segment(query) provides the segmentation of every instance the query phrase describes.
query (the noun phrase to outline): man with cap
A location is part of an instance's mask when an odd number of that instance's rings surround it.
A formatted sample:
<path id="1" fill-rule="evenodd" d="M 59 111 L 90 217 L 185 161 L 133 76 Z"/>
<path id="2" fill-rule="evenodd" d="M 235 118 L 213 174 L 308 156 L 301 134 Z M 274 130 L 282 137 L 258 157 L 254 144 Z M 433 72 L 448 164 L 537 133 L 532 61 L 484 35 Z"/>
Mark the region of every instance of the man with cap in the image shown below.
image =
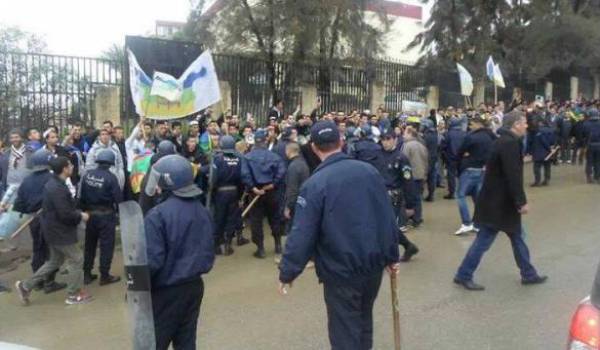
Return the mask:
<path id="1" fill-rule="evenodd" d="M 441 151 L 445 160 L 447 172 L 448 192 L 444 199 L 454 199 L 456 191 L 456 180 L 458 176 L 458 170 L 460 161 L 459 154 L 459 150 L 468 132 L 463 131 L 460 120 L 456 119 L 451 119 L 449 123 L 449 129 L 444 136 L 441 145 Z"/>
<path id="2" fill-rule="evenodd" d="M 332 349 L 371 349 L 373 333 L 373 307 L 382 279 L 383 271 L 387 266 L 392 273 L 396 273 L 399 258 L 398 245 L 398 230 L 393 209 L 382 177 L 374 167 L 353 159 L 341 152 L 342 144 L 337 126 L 331 121 L 320 121 L 311 128 L 312 147 L 323 162 L 303 185 L 296 204 L 294 221 L 286 244 L 286 248 L 280 265 L 279 292 L 284 296 L 294 280 L 300 275 L 310 258 L 314 258 L 317 276 L 323 284 L 329 324 L 329 338 Z"/>
<path id="3" fill-rule="evenodd" d="M 281 237 L 283 233 L 283 220 L 281 216 L 280 204 L 280 198 L 278 190 L 285 178 L 285 164 L 283 159 L 279 156 L 268 150 L 266 146 L 267 136 L 267 131 L 264 129 L 258 129 L 254 136 L 255 145 L 252 150 L 244 157 L 242 164 L 242 180 L 247 190 L 259 198 L 250 211 L 249 214 L 253 243 L 257 245 L 257 250 L 253 255 L 258 258 L 265 258 L 263 226 L 263 220 L 265 216 L 267 217 L 275 243 L 275 254 L 281 254 Z"/>
<path id="4" fill-rule="evenodd" d="M 369 125 L 365 125 L 360 128 L 360 139 L 354 143 L 353 147 L 349 150 L 349 154 L 352 158 L 369 163 L 379 170 L 382 166 L 378 157 L 381 151 L 381 146 L 375 142 L 373 134 L 373 128 Z"/>
<path id="5" fill-rule="evenodd" d="M 89 284 L 98 277 L 92 273 L 98 242 L 100 243 L 100 286 L 118 282 L 120 277 L 110 275 L 110 269 L 114 252 L 116 224 L 117 224 L 116 209 L 118 205 L 123 199 L 123 195 L 120 189 L 118 180 L 114 174 L 110 171 L 110 167 L 115 166 L 115 153 L 110 149 L 103 149 L 96 157 L 97 168 L 87 172 L 83 178 L 81 186 L 80 203 L 81 208 L 92 215 L 86 227 L 84 263 L 84 283 Z"/>
<path id="6" fill-rule="evenodd" d="M 213 188 L 215 228 L 215 238 L 216 254 L 221 254 L 221 245 L 224 244 L 223 254 L 227 256 L 233 254 L 232 241 L 235 232 L 241 220 L 241 212 L 239 206 L 239 202 L 243 188 L 241 179 L 242 157 L 235 149 L 235 141 L 232 136 L 226 135 L 221 138 L 220 143 L 220 147 L 221 151 L 214 154 L 212 165 L 213 167 L 213 174 L 211 186 Z"/>
<path id="7" fill-rule="evenodd" d="M 455 233 L 455 235 L 461 235 L 476 230 L 473 223 L 466 200 L 467 196 L 471 196 L 474 206 L 483 183 L 485 166 L 490 156 L 493 143 L 497 136 L 487 126 L 486 120 L 476 115 L 470 122 L 470 131 L 465 138 L 458 152 L 459 164 L 459 181 L 457 191 L 457 202 L 462 223 L 460 228 Z"/>
<path id="8" fill-rule="evenodd" d="M 552 160 L 547 159 L 553 150 L 553 149 L 556 144 L 556 134 L 554 128 L 551 127 L 549 120 L 541 120 L 539 123 L 539 127 L 533 138 L 531 145 L 531 153 L 533 162 L 534 182 L 530 187 L 548 186 L 551 178 Z M 542 167 L 544 170 L 544 179 L 542 183 Z"/>
<path id="9" fill-rule="evenodd" d="M 398 227 L 399 243 L 404 247 L 405 251 L 401 261 L 408 262 L 419 250 L 416 245 L 409 241 L 402 230 L 406 227 L 407 219 L 406 211 L 413 216 L 416 202 L 416 188 L 412 176 L 412 169 L 408 159 L 397 145 L 397 136 L 393 129 L 385 132 L 382 136 L 382 149 L 380 157 L 383 167 L 381 171 L 388 193 L 391 199 Z"/>
<path id="10" fill-rule="evenodd" d="M 600 112 L 595 108 L 591 108 L 587 113 L 590 119 L 584 123 L 585 146 L 587 146 L 586 165 L 585 169 L 588 183 L 600 183 Z"/>
<path id="11" fill-rule="evenodd" d="M 53 157 L 52 153 L 46 150 L 40 149 L 33 154 L 30 159 L 32 173 L 24 179 L 18 190 L 17 197 L 13 206 L 13 210 L 21 213 L 35 215 L 29 226 L 32 239 L 32 253 L 31 266 L 34 273 L 50 258 L 50 254 L 48 245 L 42 234 L 42 227 L 38 213 L 42 207 L 44 187 L 52 176 L 49 167 L 49 162 Z M 55 282 L 55 276 L 57 271 L 46 276 L 46 279 L 34 287 L 38 288 L 42 288 L 46 294 L 66 288 L 66 284 Z"/>
<path id="12" fill-rule="evenodd" d="M 178 155 L 169 155 L 160 159 L 152 168 L 148 186 L 153 188 L 151 192 L 159 190 L 168 194 L 167 199 L 149 211 L 144 221 L 147 249 L 148 264 L 150 272 L 152 306 L 157 350 L 167 350 L 172 342 L 173 349 L 196 349 L 196 340 L 197 326 L 204 289 L 202 275 L 211 271 L 214 261 L 214 227 L 209 213 L 197 197 L 203 192 L 194 184 L 194 177 L 191 162 Z"/>
<path id="13" fill-rule="evenodd" d="M 473 275 L 486 251 L 491 247 L 499 231 L 505 232 L 510 240 L 515 260 L 521 272 L 521 280 L 523 285 L 541 284 L 547 280 L 547 276 L 540 276 L 531 263 L 529 251 L 524 239 L 524 233 L 521 216 L 530 212 L 523 185 L 523 172 L 522 139 L 527 133 L 527 120 L 524 114 L 518 111 L 513 111 L 505 116 L 503 120 L 503 131 L 499 139 L 494 141 L 489 159 L 485 165 L 485 174 L 482 188 L 477 200 L 474 220 L 480 230 L 465 256 L 454 278 L 454 283 L 472 291 L 480 291 L 486 289 L 473 281 Z"/>

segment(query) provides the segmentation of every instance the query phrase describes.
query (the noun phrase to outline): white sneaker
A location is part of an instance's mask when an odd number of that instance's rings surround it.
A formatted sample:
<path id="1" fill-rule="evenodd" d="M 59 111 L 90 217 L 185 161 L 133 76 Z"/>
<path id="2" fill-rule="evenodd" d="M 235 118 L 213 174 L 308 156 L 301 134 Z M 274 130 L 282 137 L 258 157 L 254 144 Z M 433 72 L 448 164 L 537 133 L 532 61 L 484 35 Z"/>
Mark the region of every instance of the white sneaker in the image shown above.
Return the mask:
<path id="1" fill-rule="evenodd" d="M 474 230 L 474 228 L 472 224 L 470 225 L 463 225 L 465 224 L 461 225 L 460 229 L 455 232 L 455 235 L 461 235 L 470 232 Z"/>

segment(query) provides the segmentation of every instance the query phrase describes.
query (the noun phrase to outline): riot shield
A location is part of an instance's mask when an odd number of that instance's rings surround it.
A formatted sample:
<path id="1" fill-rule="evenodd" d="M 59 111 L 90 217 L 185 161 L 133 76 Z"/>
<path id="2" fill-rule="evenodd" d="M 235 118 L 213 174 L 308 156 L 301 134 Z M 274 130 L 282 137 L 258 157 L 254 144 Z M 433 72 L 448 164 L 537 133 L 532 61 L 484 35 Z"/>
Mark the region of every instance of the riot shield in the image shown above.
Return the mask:
<path id="1" fill-rule="evenodd" d="M 144 230 L 143 215 L 140 207 L 136 201 L 129 201 L 119 204 L 120 221 L 122 246 L 127 284 L 127 297 L 133 340 L 133 349 L 137 350 L 156 349 L 153 314 L 150 287 L 150 275 L 147 263 L 146 239 Z"/>

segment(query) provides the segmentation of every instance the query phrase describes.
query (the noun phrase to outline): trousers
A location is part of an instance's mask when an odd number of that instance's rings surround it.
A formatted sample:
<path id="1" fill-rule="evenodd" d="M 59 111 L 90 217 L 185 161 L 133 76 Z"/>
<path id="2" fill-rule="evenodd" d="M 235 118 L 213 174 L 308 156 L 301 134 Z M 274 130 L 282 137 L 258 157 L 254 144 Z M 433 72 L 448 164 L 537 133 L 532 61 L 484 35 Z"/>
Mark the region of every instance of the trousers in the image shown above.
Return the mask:
<path id="1" fill-rule="evenodd" d="M 283 224 L 280 215 L 279 192 L 275 190 L 272 190 L 267 192 L 259 198 L 249 213 L 250 224 L 251 228 L 252 240 L 258 247 L 264 247 L 264 240 L 263 223 L 264 217 L 267 217 L 268 222 L 272 232 L 273 237 L 277 240 L 282 236 Z"/>
<path id="2" fill-rule="evenodd" d="M 542 178 L 542 167 L 544 171 L 544 182 L 549 182 L 551 178 L 551 169 L 552 165 L 551 161 L 535 161 L 533 167 L 535 183 L 540 183 Z"/>
<path id="3" fill-rule="evenodd" d="M 91 215 L 86 227 L 84 266 L 83 268 L 86 273 L 90 273 L 93 269 L 96 252 L 99 242 L 100 248 L 100 253 L 99 270 L 102 276 L 108 276 L 109 274 L 114 253 L 115 239 L 115 235 L 117 219 L 114 214 L 108 214 L 104 215 Z"/>
<path id="4" fill-rule="evenodd" d="M 156 346 L 156 350 L 167 350 L 172 343 L 174 350 L 192 350 L 196 349 L 196 339 L 197 325 L 204 292 L 204 285 L 202 279 L 201 279 L 179 285 L 166 287 L 156 290 L 151 291 L 152 302 L 155 330 Z"/>
<path id="5" fill-rule="evenodd" d="M 52 274 L 54 274 L 65 262 L 68 271 L 67 290 L 70 295 L 76 294 L 80 291 L 83 284 L 83 258 L 82 253 L 77 244 L 73 244 L 71 245 L 49 245 L 50 257 L 34 274 L 30 279 L 24 281 L 24 286 L 27 290 L 31 290 L 35 286 L 44 281 Z"/>
<path id="6" fill-rule="evenodd" d="M 330 282 L 324 282 L 324 296 L 328 318 L 328 329 L 330 342 L 332 350 L 368 350 L 372 348 L 373 342 L 373 306 L 381 284 L 383 272 L 379 272 L 365 281 L 354 284 L 341 284 Z"/>
<path id="7" fill-rule="evenodd" d="M 214 202 L 215 214 L 215 244 L 230 243 L 238 226 L 241 219 L 241 213 L 239 209 L 239 195 L 237 190 L 225 190 L 221 191 L 217 191 L 214 196 L 215 204 Z"/>

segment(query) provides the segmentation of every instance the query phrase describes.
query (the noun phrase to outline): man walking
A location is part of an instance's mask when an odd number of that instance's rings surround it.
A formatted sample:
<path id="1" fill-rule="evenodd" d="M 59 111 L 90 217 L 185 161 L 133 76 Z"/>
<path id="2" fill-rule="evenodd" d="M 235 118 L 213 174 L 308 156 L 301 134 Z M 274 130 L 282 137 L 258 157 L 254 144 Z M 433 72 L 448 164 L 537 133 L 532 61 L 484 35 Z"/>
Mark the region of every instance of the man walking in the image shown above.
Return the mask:
<path id="1" fill-rule="evenodd" d="M 530 262 L 529 250 L 525 242 L 521 216 L 528 213 L 529 208 L 523 186 L 523 172 L 522 139 L 527 133 L 527 121 L 522 112 L 514 111 L 504 117 L 503 124 L 504 128 L 499 139 L 494 142 L 490 158 L 486 165 L 486 170 L 483 186 L 477 200 L 475 211 L 475 223 L 479 226 L 479 231 L 475 240 L 466 255 L 454 278 L 454 283 L 462 286 L 468 290 L 484 290 L 483 286 L 476 284 L 473 280 L 473 275 L 479 264 L 483 255 L 490 247 L 494 241 L 499 231 L 505 232 L 510 239 L 515 259 L 520 270 L 523 285 L 540 284 L 547 280 L 547 276 L 540 276 Z"/>
<path id="2" fill-rule="evenodd" d="M 422 200 L 422 196 L 424 189 L 424 183 L 427 176 L 429 164 L 429 158 L 428 151 L 424 144 L 419 140 L 417 131 L 411 127 L 407 127 L 404 133 L 404 142 L 402 147 L 402 151 L 406 156 L 408 158 L 412 168 L 412 173 L 416 189 L 414 213 L 412 217 L 413 225 L 417 228 L 423 221 Z"/>
<path id="3" fill-rule="evenodd" d="M 68 286 L 68 297 L 64 303 L 69 304 L 82 304 L 91 301 L 92 297 L 82 289 L 83 281 L 83 255 L 77 244 L 77 227 L 81 221 L 87 222 L 89 218 L 88 214 L 77 209 L 75 201 L 72 197 L 69 189 L 66 184 L 67 179 L 72 175 L 73 166 L 66 157 L 58 157 L 50 160 L 50 167 L 54 174 L 44 188 L 44 197 L 42 207 L 41 221 L 43 228 L 44 237 L 49 245 L 50 259 L 28 280 L 16 282 L 16 290 L 24 306 L 29 304 L 30 293 L 35 286 L 45 280 L 66 262 L 69 275 Z"/>
<path id="4" fill-rule="evenodd" d="M 324 294 L 329 323 L 329 337 L 332 349 L 363 350 L 372 349 L 373 327 L 372 309 L 382 280 L 384 268 L 389 267 L 395 274 L 399 257 L 397 228 L 393 209 L 382 177 L 375 168 L 363 162 L 351 159 L 342 152 L 342 144 L 337 126 L 332 121 L 320 121 L 311 128 L 312 148 L 323 162 L 303 185 L 295 207 L 296 211 L 292 228 L 280 266 L 280 294 L 287 294 L 287 289 L 303 270 L 310 258 L 314 257 L 317 274 L 324 287 Z"/>

